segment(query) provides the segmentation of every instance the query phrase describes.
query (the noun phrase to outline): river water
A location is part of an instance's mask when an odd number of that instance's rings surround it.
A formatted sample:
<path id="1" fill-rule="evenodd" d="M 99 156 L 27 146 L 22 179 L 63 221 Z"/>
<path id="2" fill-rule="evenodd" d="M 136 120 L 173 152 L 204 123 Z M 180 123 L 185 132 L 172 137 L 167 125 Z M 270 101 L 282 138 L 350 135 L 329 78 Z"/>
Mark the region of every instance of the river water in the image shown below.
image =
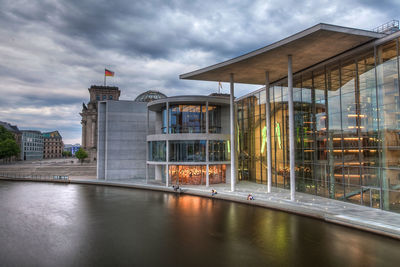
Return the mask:
<path id="1" fill-rule="evenodd" d="M 400 241 L 332 224 L 309 218 L 242 204 L 191 196 L 181 196 L 167 193 L 100 186 L 0 181 L 0 266 L 400 266 Z"/>

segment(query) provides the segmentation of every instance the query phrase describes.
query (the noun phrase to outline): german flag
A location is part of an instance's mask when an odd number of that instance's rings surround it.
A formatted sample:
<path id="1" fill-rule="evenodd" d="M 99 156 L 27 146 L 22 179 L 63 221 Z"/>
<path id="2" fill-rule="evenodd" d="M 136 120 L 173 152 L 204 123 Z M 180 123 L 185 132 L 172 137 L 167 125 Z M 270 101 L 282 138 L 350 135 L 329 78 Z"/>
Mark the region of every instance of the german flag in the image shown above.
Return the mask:
<path id="1" fill-rule="evenodd" d="M 114 72 L 111 71 L 107 69 L 105 69 L 105 76 L 114 76 Z"/>

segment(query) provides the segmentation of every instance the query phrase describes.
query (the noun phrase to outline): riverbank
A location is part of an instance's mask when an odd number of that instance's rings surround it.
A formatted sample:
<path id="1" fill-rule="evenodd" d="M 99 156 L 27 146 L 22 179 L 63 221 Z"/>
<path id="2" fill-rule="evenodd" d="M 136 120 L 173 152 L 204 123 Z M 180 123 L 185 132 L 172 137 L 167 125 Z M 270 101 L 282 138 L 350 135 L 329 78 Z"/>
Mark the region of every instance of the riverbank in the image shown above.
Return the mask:
<path id="1" fill-rule="evenodd" d="M 289 190 L 274 188 L 272 193 L 266 193 L 266 186 L 251 183 L 241 182 L 237 184 L 235 192 L 230 192 L 230 185 L 214 185 L 213 187 L 218 193 L 212 197 L 211 191 L 211 187 L 199 186 L 182 186 L 183 192 L 180 194 L 185 194 L 230 201 L 283 211 L 299 215 L 311 217 L 331 223 L 337 224 L 389 237 L 400 240 L 400 214 L 371 208 L 349 203 L 302 193 L 296 193 L 296 201 L 290 201 Z M 110 186 L 128 188 L 150 190 L 172 193 L 176 193 L 172 188 L 154 184 L 146 184 L 144 180 L 115 181 L 111 182 L 92 179 L 47 180 L 28 179 L 22 178 L 18 179 L 0 177 L 1 180 L 22 181 L 49 182 L 56 182 L 78 184 Z M 247 200 L 247 197 L 250 193 L 254 196 L 255 200 Z"/>

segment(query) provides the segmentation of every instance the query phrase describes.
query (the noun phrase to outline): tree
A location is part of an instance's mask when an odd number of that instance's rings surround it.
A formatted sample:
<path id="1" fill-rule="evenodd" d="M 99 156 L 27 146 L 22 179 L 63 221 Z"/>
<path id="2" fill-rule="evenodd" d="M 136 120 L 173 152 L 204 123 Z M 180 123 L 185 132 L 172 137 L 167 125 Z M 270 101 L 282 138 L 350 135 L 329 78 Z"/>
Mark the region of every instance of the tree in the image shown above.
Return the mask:
<path id="1" fill-rule="evenodd" d="M 84 149 L 80 148 L 75 154 L 76 158 L 78 158 L 81 162 L 82 164 L 83 162 L 83 160 L 88 157 L 88 155 L 86 151 Z"/>
<path id="2" fill-rule="evenodd" d="M 20 149 L 14 138 L 13 134 L 2 126 L 0 126 L 0 159 L 9 159 L 14 156 L 17 156 L 20 151 Z"/>
<path id="3" fill-rule="evenodd" d="M 72 155 L 73 154 L 69 151 L 63 151 L 62 154 L 64 157 L 71 157 Z"/>
<path id="4" fill-rule="evenodd" d="M 13 134 L 4 127 L 2 126 L 0 126 L 0 141 L 3 141 L 7 139 L 14 139 L 14 138 Z"/>
<path id="5" fill-rule="evenodd" d="M 17 156 L 20 151 L 20 149 L 18 145 L 15 140 L 11 139 L 7 139 L 3 141 L 0 141 L 0 159 L 9 159 L 14 156 Z"/>

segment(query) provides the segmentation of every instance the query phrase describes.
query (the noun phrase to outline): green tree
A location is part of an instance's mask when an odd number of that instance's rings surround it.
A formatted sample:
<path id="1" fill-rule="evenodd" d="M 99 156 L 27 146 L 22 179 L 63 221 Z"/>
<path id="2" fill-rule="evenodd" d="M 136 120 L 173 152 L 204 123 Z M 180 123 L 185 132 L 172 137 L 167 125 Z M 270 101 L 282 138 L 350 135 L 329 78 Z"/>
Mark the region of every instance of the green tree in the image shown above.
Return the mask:
<path id="1" fill-rule="evenodd" d="M 71 157 L 72 155 L 73 154 L 69 151 L 63 151 L 62 154 L 64 157 Z"/>
<path id="2" fill-rule="evenodd" d="M 82 164 L 83 162 L 83 160 L 88 157 L 88 155 L 86 151 L 84 149 L 80 148 L 75 154 L 76 158 L 78 158 L 81 162 Z"/>
<path id="3" fill-rule="evenodd" d="M 14 138 L 13 134 L 4 127 L 2 126 L 0 126 L 0 141 L 3 141 L 7 139 L 14 139 Z"/>
<path id="4" fill-rule="evenodd" d="M 2 141 L 0 141 L 0 159 L 9 159 L 14 156 L 17 156 L 20 151 L 20 149 L 18 145 L 14 139 L 11 139 L 9 138 Z"/>

